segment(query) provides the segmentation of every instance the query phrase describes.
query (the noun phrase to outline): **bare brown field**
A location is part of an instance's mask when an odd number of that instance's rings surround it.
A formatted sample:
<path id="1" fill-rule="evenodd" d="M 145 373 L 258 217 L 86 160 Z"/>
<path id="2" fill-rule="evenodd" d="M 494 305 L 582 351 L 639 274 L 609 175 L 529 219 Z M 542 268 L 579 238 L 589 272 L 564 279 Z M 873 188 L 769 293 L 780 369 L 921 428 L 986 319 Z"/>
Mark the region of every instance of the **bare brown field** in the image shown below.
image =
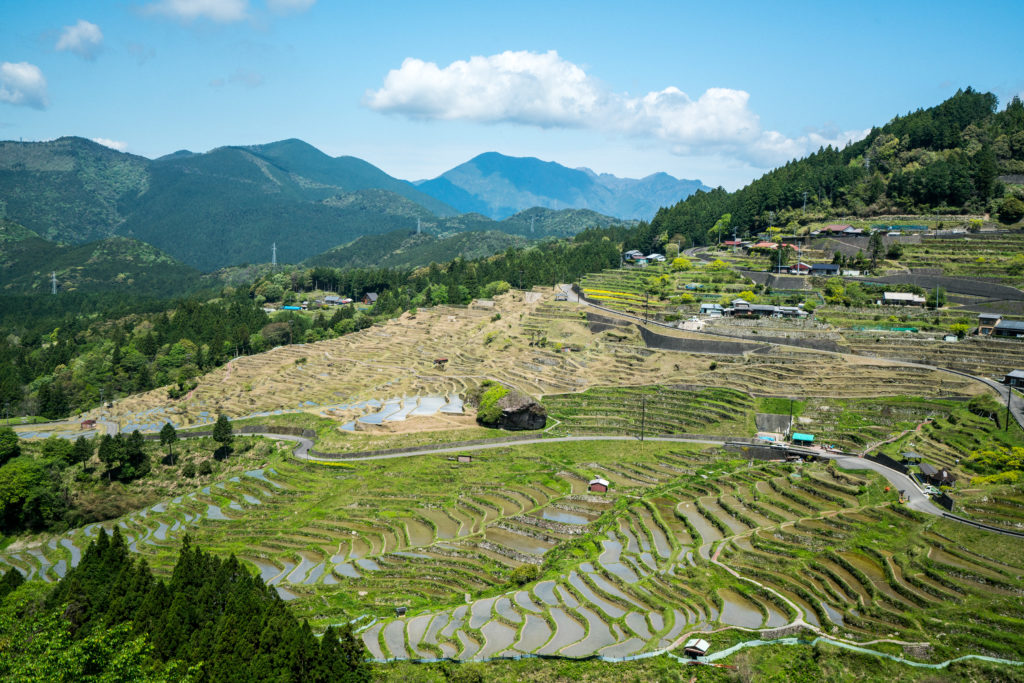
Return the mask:
<path id="1" fill-rule="evenodd" d="M 165 415 L 184 426 L 209 422 L 218 412 L 237 417 L 276 411 L 300 411 L 344 422 L 369 411 L 366 407 L 352 408 L 355 403 L 404 397 L 462 395 L 485 379 L 495 379 L 533 396 L 578 392 L 594 386 L 633 386 L 659 384 L 728 387 L 761 395 L 855 397 L 908 395 L 927 396 L 961 396 L 979 391 L 970 381 L 927 369 L 901 366 L 890 361 L 783 347 L 739 356 L 692 354 L 646 348 L 631 327 L 596 333 L 588 329 L 582 307 L 572 303 L 553 302 L 553 291 L 532 292 L 528 303 L 520 291 L 499 298 L 492 310 L 444 307 L 426 309 L 350 335 L 313 344 L 279 347 L 260 355 L 239 358 L 201 378 L 196 390 L 179 400 L 168 400 L 166 389 L 157 389 L 118 401 L 107 416 L 122 425 L 137 421 L 149 411 L 163 409 Z M 404 431 L 472 429 L 472 420 L 445 417 L 428 421 L 420 417 L 405 425 L 361 426 L 367 433 L 394 434 Z M 446 368 L 436 367 L 435 359 L 447 358 Z"/>

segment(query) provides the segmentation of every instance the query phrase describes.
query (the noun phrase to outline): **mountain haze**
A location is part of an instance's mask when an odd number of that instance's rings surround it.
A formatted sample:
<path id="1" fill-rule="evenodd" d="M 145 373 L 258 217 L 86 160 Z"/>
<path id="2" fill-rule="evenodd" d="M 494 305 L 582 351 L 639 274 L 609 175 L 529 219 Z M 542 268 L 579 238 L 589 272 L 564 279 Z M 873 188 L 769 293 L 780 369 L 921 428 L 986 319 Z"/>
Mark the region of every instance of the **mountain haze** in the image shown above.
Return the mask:
<path id="1" fill-rule="evenodd" d="M 531 157 L 511 157 L 490 151 L 446 172 L 437 178 L 419 182 L 418 189 L 464 212 L 473 211 L 501 220 L 520 211 L 536 206 L 557 209 L 571 208 L 590 209 L 604 214 L 631 219 L 650 219 L 661 207 L 674 204 L 700 189 L 709 190 L 699 180 L 681 180 L 664 173 L 657 173 L 642 179 L 619 178 L 610 174 L 597 174 L 589 169 L 571 169 L 555 162 L 547 162 Z"/>

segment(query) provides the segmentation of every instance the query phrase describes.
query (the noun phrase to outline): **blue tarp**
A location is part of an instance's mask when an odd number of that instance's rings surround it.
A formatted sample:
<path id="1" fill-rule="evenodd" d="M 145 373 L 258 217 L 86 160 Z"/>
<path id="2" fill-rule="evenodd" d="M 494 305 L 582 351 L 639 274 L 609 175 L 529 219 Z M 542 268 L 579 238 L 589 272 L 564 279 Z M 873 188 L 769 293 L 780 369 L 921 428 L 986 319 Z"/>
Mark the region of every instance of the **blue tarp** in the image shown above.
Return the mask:
<path id="1" fill-rule="evenodd" d="M 792 433 L 792 439 L 795 443 L 797 441 L 808 442 L 814 442 L 814 436 L 812 435 L 800 433 Z"/>

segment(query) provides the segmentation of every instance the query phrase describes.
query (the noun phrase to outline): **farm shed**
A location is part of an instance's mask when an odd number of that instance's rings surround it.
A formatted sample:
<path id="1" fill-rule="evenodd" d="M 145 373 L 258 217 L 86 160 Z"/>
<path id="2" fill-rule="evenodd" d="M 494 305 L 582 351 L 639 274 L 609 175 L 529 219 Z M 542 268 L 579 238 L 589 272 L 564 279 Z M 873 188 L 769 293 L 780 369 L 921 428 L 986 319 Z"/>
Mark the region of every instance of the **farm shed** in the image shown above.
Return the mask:
<path id="1" fill-rule="evenodd" d="M 703 639 L 694 638 L 687 641 L 684 646 L 684 653 L 691 657 L 700 657 L 706 655 L 710 648 L 710 643 Z"/>
<path id="2" fill-rule="evenodd" d="M 940 469 L 928 463 L 921 463 L 920 470 L 921 478 L 927 482 L 936 486 L 950 486 L 956 481 L 956 477 L 944 468 Z"/>
<path id="3" fill-rule="evenodd" d="M 1024 370 L 1015 370 L 1005 375 L 1004 379 L 1004 383 L 1012 387 L 1024 387 Z"/>
<path id="4" fill-rule="evenodd" d="M 794 444 L 807 445 L 811 445 L 814 441 L 814 435 L 802 433 L 794 432 L 792 435 L 791 439 Z"/>
<path id="5" fill-rule="evenodd" d="M 926 301 L 924 297 L 912 293 L 902 292 L 884 292 L 883 297 L 883 305 L 907 305 L 924 306 Z"/>
<path id="6" fill-rule="evenodd" d="M 375 303 L 378 299 L 379 295 L 373 292 L 369 292 L 364 295 L 362 301 L 364 305 L 371 305 Z"/>
<path id="7" fill-rule="evenodd" d="M 607 492 L 609 488 L 609 481 L 600 477 L 596 477 L 590 481 L 588 485 L 588 491 L 593 492 Z"/>
<path id="8" fill-rule="evenodd" d="M 93 419 L 86 419 L 81 422 L 80 427 L 81 430 L 90 430 L 95 428 L 96 421 Z"/>

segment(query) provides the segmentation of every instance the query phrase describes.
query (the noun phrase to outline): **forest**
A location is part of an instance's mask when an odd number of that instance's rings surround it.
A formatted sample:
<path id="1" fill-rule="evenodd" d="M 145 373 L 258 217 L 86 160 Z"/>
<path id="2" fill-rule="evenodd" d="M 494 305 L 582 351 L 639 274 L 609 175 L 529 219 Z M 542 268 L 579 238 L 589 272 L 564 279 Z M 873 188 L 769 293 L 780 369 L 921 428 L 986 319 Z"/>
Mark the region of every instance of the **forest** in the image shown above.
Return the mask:
<path id="1" fill-rule="evenodd" d="M 771 227 L 796 227 L 807 222 L 826 220 L 834 216 L 939 213 L 1004 214 L 1008 222 L 1015 222 L 1014 209 L 1024 197 L 1008 194 L 998 175 L 1024 173 L 1024 103 L 1016 96 L 998 113 L 996 96 L 966 88 L 939 105 L 898 117 L 842 150 L 828 146 L 803 159 L 791 161 L 732 193 L 720 188 L 707 192 L 700 191 L 671 207 L 661 209 L 648 225 L 641 226 L 631 246 L 647 251 L 668 240 L 686 242 L 683 246 L 698 245 L 731 238 L 732 228 L 719 222 L 727 213 L 741 238 Z"/>
<path id="2" fill-rule="evenodd" d="M 307 682 L 371 680 L 365 651 L 348 623 L 328 628 L 319 640 L 306 622 L 299 622 L 273 589 L 266 586 L 233 557 L 223 559 L 205 552 L 185 538 L 172 574 L 166 579 L 155 577 L 144 559 L 135 558 L 116 525 L 110 535 L 101 532 L 82 554 L 81 562 L 52 587 L 40 582 L 24 582 L 19 572 L 10 569 L 0 580 L 0 644 L 19 646 L 0 646 L 0 679 L 28 681 L 246 681 L 263 680 Z"/>

